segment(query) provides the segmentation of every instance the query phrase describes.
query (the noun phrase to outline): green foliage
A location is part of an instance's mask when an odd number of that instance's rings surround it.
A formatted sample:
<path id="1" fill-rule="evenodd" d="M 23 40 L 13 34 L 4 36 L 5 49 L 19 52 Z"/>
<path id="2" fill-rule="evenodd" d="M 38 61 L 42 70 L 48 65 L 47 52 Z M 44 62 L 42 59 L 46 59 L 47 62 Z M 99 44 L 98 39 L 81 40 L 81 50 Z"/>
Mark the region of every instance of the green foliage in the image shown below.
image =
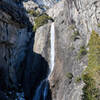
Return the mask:
<path id="1" fill-rule="evenodd" d="M 73 30 L 73 36 L 72 34 L 71 39 L 75 41 L 75 40 L 79 38 L 78 36 L 80 36 L 80 34 L 75 25 L 73 24 L 69 26 L 68 29 Z"/>
<path id="2" fill-rule="evenodd" d="M 86 50 L 85 46 L 84 46 L 80 47 L 80 49 L 78 55 L 78 59 L 80 59 L 87 54 L 87 50 Z"/>
<path id="3" fill-rule="evenodd" d="M 80 78 L 82 77 L 77 77 L 75 80 L 76 83 L 80 83 L 82 79 Z"/>
<path id="4" fill-rule="evenodd" d="M 74 31 L 74 35 L 77 36 L 79 36 L 79 34 L 80 36 L 79 31 Z"/>
<path id="5" fill-rule="evenodd" d="M 69 29 L 74 30 L 75 30 L 75 25 L 73 24 L 69 26 Z"/>
<path id="6" fill-rule="evenodd" d="M 41 26 L 48 23 L 48 20 L 52 20 L 52 18 L 48 16 L 48 15 L 44 13 L 45 14 L 43 14 L 39 16 L 35 19 L 35 24 L 33 28 L 33 30 L 35 30 Z"/>
<path id="7" fill-rule="evenodd" d="M 83 88 L 83 100 L 100 100 L 100 90 L 99 92 L 100 88 L 99 86 L 100 84 L 100 36 L 93 30 L 89 41 L 89 45 L 87 46 L 89 46 L 88 59 L 88 66 L 84 72 L 83 73 L 82 78 L 85 84 L 85 86 Z"/>
<path id="8" fill-rule="evenodd" d="M 90 38 L 89 44 L 89 48 L 88 59 L 89 59 L 88 64 L 89 67 L 99 66 L 100 64 L 100 38 L 98 34 L 94 31 L 92 31 L 92 34 Z"/>
<path id="9" fill-rule="evenodd" d="M 74 30 L 72 37 L 72 38 L 74 41 L 79 37 L 77 36 L 81 36 L 80 35 L 78 30 Z"/>
<path id="10" fill-rule="evenodd" d="M 71 73 L 67 73 L 66 76 L 68 79 L 72 79 L 73 78 L 73 74 Z"/>
<path id="11" fill-rule="evenodd" d="M 93 80 L 89 74 L 84 74 L 83 77 L 83 79 L 86 85 L 84 86 L 83 91 L 82 100 L 100 100 L 100 98 L 98 98 L 99 96 L 99 90 L 100 89 L 96 88 L 94 78 Z"/>
<path id="12" fill-rule="evenodd" d="M 100 28 L 100 24 L 99 22 L 97 26 Z"/>
<path id="13" fill-rule="evenodd" d="M 36 10 L 32 9 L 28 11 L 29 14 L 36 17 L 40 15 L 40 12 L 38 11 L 34 11 Z"/>

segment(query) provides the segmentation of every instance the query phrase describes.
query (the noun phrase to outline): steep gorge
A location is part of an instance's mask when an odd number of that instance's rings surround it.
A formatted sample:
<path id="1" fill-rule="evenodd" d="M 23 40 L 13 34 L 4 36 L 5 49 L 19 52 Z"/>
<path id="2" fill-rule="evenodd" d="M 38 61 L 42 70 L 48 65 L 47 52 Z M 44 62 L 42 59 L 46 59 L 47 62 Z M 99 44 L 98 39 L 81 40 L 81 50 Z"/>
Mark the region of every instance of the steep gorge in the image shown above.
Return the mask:
<path id="1" fill-rule="evenodd" d="M 95 30 L 95 32 L 100 33 L 100 0 L 62 0 L 57 3 L 56 4 L 56 0 L 52 2 L 52 0 L 41 0 L 41 2 L 37 0 L 35 4 L 32 0 L 25 0 L 27 1 L 21 0 L 8 0 L 1 0 L 0 3 L 0 77 L 0 92 L 0 100 L 15 100 L 15 99 L 19 100 L 22 98 L 28 100 L 82 100 L 82 88 L 84 87 L 84 83 L 81 79 L 81 75 L 83 71 L 88 65 L 88 58 L 87 53 L 88 47 L 87 47 L 92 31 Z M 16 92 L 20 94 L 19 90 L 23 94 L 20 98 L 16 96 Z M 50 7 L 44 12 L 45 6 Z M 33 27 L 37 25 L 36 29 L 35 31 Z M 40 6 L 42 1 L 42 9 Z M 54 19 L 54 24 L 51 23 Z M 50 17 L 54 18 L 52 21 Z M 36 19 L 39 20 L 40 21 L 36 21 Z M 47 18 L 48 20 L 44 19 Z M 53 32 L 55 35 L 54 37 Z M 51 68 L 51 72 L 48 71 L 50 71 Z M 48 75 L 49 72 L 49 76 Z"/>
<path id="2" fill-rule="evenodd" d="M 54 63 L 55 59 L 55 44 L 54 46 L 55 42 L 55 32 L 54 23 L 51 24 L 50 37 L 51 37 L 50 40 L 50 46 L 51 44 L 50 49 L 50 56 L 49 60 L 50 58 L 49 70 L 47 76 L 44 80 L 43 79 L 38 87 L 37 87 L 35 95 L 33 99 L 34 100 L 42 100 L 40 99 L 45 100 L 50 100 L 50 97 L 48 93 L 49 93 L 49 79 L 53 71 L 55 64 L 54 66 L 55 61 Z"/>

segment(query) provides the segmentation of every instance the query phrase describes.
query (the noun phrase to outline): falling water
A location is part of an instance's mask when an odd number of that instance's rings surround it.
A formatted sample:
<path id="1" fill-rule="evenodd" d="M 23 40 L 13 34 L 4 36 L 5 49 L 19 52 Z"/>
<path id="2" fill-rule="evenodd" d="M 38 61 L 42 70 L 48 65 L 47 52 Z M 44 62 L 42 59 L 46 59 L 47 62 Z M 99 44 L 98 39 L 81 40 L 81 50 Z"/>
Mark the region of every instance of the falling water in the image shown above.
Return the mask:
<path id="1" fill-rule="evenodd" d="M 55 44 L 54 46 L 55 42 L 55 32 L 54 23 L 52 23 L 51 26 L 51 32 L 50 30 L 51 36 L 51 41 L 50 39 L 51 43 L 50 41 L 51 45 L 50 58 L 50 72 L 47 77 L 47 78 L 43 80 L 40 84 L 37 89 L 34 97 L 33 100 L 43 100 L 47 100 L 48 91 L 49 87 L 49 81 L 48 80 L 52 73 L 54 68 L 55 52 Z M 41 98 L 42 98 L 43 99 L 41 99 Z"/>
<path id="2" fill-rule="evenodd" d="M 54 46 L 55 42 L 55 30 L 54 23 L 52 23 L 51 26 L 51 45 L 50 58 L 50 72 L 49 76 L 52 74 L 54 67 L 55 54 L 55 44 Z"/>

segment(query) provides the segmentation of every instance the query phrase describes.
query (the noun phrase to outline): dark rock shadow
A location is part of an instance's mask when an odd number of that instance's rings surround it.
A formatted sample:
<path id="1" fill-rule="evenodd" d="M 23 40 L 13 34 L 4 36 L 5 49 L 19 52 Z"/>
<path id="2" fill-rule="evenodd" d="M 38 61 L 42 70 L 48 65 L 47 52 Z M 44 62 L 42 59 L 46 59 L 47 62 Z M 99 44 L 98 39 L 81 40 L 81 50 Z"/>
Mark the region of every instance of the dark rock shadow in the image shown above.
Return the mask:
<path id="1" fill-rule="evenodd" d="M 17 76 L 18 82 L 17 84 L 21 84 L 21 89 L 22 87 L 25 95 L 25 99 L 28 100 L 32 100 L 33 97 L 35 93 L 37 88 L 42 80 L 44 80 L 47 76 L 49 70 L 49 66 L 48 63 L 41 55 L 34 52 L 33 53 L 34 38 L 34 34 L 36 34 L 32 31 L 32 27 L 33 27 L 30 21 L 29 20 L 29 19 L 25 14 L 26 11 L 25 10 L 22 6 L 21 2 L 17 2 L 21 0 L 14 0 L 17 1 L 14 5 L 14 2 L 10 3 L 11 2 L 4 2 L 8 0 L 1 0 L 0 3 L 0 10 L 1 10 L 10 15 L 12 20 L 11 24 L 13 24 L 21 28 L 27 27 L 27 31 L 29 32 L 33 32 L 30 40 L 27 44 L 27 48 L 28 47 L 26 51 L 25 50 L 26 54 L 24 60 L 21 62 L 20 67 L 16 72 Z M 0 76 L 1 74 L 0 79 L 0 100 L 9 100 L 5 97 L 7 96 L 2 92 L 4 91 L 5 93 L 5 88 L 8 89 L 5 84 L 7 83 L 5 81 L 7 81 L 6 76 L 7 78 L 8 74 L 4 74 L 4 73 L 8 73 L 8 66 L 5 70 L 4 67 L 3 68 L 1 64 L 0 65 Z M 51 94 L 50 89 L 47 97 L 47 100 L 51 100 Z M 1 60 L 0 60 L 0 63 L 3 61 Z M 7 65 L 2 65 L 5 66 Z M 3 87 L 2 85 L 3 83 Z M 4 21 L 5 23 L 5 20 Z M 17 24 L 14 24 L 15 23 Z M 4 80 L 4 83 L 3 81 Z"/>
<path id="2" fill-rule="evenodd" d="M 11 24 L 13 26 L 20 28 L 20 29 L 27 28 L 27 32 L 32 32 L 32 25 L 25 13 L 26 12 L 24 8 L 22 6 L 18 6 L 20 5 L 14 2 L 15 1 L 21 1 L 19 0 L 0 0 L 0 12 L 2 16 L 2 14 L 6 16 L 4 16 L 0 18 L 0 21 L 7 24 Z M 9 76 L 9 70 L 10 64 L 7 64 L 7 60 L 10 60 L 8 59 L 4 56 L 3 57 L 3 53 L 1 51 L 0 53 L 0 100 L 8 100 L 7 95 L 7 93 L 10 89 L 14 83 L 10 83 L 12 82 Z M 1 43 L 0 41 L 0 47 L 1 45 L 1 44 L 5 46 L 9 46 L 9 47 L 13 45 L 11 44 L 7 41 L 8 42 L 3 42 Z M 7 19 L 6 13 L 8 15 L 11 17 Z M 8 55 L 10 56 L 9 53 Z M 4 12 L 5 14 L 3 14 Z M 2 48 L 1 46 L 0 48 Z M 13 90 L 15 90 L 14 88 Z M 11 98 L 10 100 L 12 100 Z M 23 69 L 24 71 L 24 68 Z"/>
<path id="3" fill-rule="evenodd" d="M 24 73 L 23 82 L 22 82 L 25 95 L 26 100 L 32 100 L 32 99 L 35 94 L 37 88 L 40 84 L 42 80 L 43 80 L 47 77 L 49 69 L 49 67 L 48 63 L 41 55 L 34 52 L 33 51 L 33 44 L 34 40 L 33 37 L 29 46 L 29 50 L 28 48 L 27 53 L 25 60 L 23 64 L 25 68 L 24 71 Z M 47 100 L 51 100 L 52 99 L 47 99 Z M 49 97 L 50 98 L 50 94 Z"/>
<path id="4" fill-rule="evenodd" d="M 8 67 L 4 59 L 0 56 L 0 100 L 7 100 L 8 99 L 5 94 L 4 92 L 6 92 L 8 87 Z"/>

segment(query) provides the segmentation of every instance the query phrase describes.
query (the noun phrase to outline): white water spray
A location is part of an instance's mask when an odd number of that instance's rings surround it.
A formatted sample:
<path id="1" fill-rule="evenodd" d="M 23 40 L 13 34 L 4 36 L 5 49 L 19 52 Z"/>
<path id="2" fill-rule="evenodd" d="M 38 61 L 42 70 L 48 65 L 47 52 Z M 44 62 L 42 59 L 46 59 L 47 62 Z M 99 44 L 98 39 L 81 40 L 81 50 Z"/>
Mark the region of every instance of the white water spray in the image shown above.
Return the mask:
<path id="1" fill-rule="evenodd" d="M 54 67 L 54 64 L 55 60 L 54 62 L 55 58 L 55 30 L 54 23 L 52 23 L 51 26 L 51 38 L 50 42 L 51 40 L 51 45 L 50 58 L 50 72 L 49 77 L 50 77 L 53 71 Z"/>
<path id="2" fill-rule="evenodd" d="M 42 81 L 38 87 L 36 91 L 36 93 L 33 99 L 34 100 L 41 100 L 41 94 L 43 96 L 43 100 L 47 100 L 48 91 L 49 87 L 49 81 L 48 80 L 52 73 L 54 68 L 55 52 L 55 44 L 54 46 L 55 42 L 55 30 L 54 23 L 51 24 L 51 29 L 50 34 L 51 32 L 51 38 L 50 42 L 51 46 L 50 49 L 51 47 L 50 54 L 50 72 L 48 76 L 47 74 L 47 78 Z"/>

